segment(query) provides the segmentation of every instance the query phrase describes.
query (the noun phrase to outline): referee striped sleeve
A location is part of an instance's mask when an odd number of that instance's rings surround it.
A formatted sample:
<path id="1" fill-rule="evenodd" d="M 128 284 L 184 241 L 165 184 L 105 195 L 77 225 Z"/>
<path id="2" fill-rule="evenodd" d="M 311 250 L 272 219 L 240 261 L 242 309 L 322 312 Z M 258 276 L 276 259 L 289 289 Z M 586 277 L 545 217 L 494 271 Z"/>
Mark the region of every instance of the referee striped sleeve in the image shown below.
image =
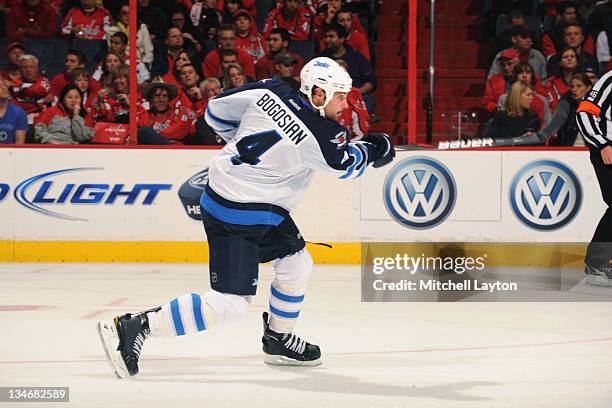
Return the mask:
<path id="1" fill-rule="evenodd" d="M 600 119 L 590 113 L 582 111 L 577 113 L 576 118 L 578 126 L 585 139 L 588 144 L 596 148 L 600 148 L 604 146 L 608 143 L 599 126 Z"/>

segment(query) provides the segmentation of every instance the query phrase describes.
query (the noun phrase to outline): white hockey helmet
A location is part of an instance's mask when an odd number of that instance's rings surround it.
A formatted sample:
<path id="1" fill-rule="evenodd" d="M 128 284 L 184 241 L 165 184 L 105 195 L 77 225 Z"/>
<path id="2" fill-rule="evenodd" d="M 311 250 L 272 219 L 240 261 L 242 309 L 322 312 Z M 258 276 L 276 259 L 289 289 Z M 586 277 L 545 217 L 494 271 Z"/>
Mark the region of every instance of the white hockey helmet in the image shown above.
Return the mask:
<path id="1" fill-rule="evenodd" d="M 321 116 L 325 116 L 324 109 L 331 100 L 336 92 L 342 92 L 349 93 L 352 87 L 352 80 L 347 71 L 331 58 L 323 57 L 317 57 L 305 64 L 300 73 L 301 84 L 300 91 L 307 96 L 311 103 L 319 112 Z M 312 91 L 315 86 L 320 88 L 325 91 L 326 99 L 322 106 L 316 107 L 312 102 Z"/>

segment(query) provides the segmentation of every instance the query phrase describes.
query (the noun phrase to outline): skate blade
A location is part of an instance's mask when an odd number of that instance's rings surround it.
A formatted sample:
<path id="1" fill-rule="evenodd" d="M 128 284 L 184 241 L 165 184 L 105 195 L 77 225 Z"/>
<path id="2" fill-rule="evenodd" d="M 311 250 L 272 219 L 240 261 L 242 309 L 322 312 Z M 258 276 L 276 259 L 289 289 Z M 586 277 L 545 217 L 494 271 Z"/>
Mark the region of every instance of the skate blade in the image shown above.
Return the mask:
<path id="1" fill-rule="evenodd" d="M 318 366 L 322 364 L 322 360 L 320 358 L 316 360 L 308 361 L 301 361 L 292 359 L 285 356 L 277 355 L 264 354 L 264 363 L 269 365 L 282 366 L 302 366 L 311 367 Z"/>
<path id="2" fill-rule="evenodd" d="M 585 281 L 584 281 L 586 285 L 592 286 L 607 287 L 612 287 L 612 279 L 609 279 L 606 277 L 598 275 L 591 275 L 591 274 L 586 276 Z"/>
<path id="3" fill-rule="evenodd" d="M 119 343 L 119 339 L 114 322 L 104 321 L 99 321 L 97 325 L 98 333 L 108 361 L 116 376 L 120 379 L 129 378 L 129 373 L 120 352 L 117 350 Z"/>

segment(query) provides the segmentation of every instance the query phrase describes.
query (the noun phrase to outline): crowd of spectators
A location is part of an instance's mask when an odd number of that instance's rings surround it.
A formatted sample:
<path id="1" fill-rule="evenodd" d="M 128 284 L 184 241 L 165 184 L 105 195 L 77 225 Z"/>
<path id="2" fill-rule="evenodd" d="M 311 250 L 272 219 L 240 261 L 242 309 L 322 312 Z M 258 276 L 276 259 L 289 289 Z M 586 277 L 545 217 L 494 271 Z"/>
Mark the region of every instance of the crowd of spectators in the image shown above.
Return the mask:
<path id="1" fill-rule="evenodd" d="M 497 12 L 497 34 L 492 42 L 491 66 L 488 72 L 482 108 L 491 117 L 485 126 L 486 135 L 497 138 L 510 138 L 534 132 L 546 139 L 546 144 L 569 145 L 582 145 L 583 141 L 574 122 L 576 109 L 579 102 L 601 75 L 612 69 L 611 57 L 612 43 L 607 40 L 612 33 L 612 2 L 583 0 L 578 2 L 561 0 L 531 1 L 490 1 L 485 2 L 489 12 Z"/>
<path id="2" fill-rule="evenodd" d="M 342 62 L 354 81 L 354 87 L 349 97 L 350 107 L 341 121 L 356 139 L 368 132 L 374 112 L 377 80 L 372 64 L 368 14 L 364 17 L 363 10 L 373 11 L 372 1 L 316 0 L 138 0 L 137 18 L 136 59 L 130 59 L 129 44 L 130 7 L 127 1 L 93 0 L 0 0 L 0 16 L 6 23 L 0 38 L 5 58 L 0 71 L 0 143 L 41 143 L 64 144 L 97 143 L 181 144 L 221 144 L 220 140 L 202 119 L 209 100 L 222 92 L 261 79 L 272 78 L 284 81 L 298 90 L 300 69 L 307 60 L 322 54 Z M 130 62 L 136 60 L 137 106 L 130 106 Z M 129 135 L 130 110 L 137 110 L 138 135 Z"/>

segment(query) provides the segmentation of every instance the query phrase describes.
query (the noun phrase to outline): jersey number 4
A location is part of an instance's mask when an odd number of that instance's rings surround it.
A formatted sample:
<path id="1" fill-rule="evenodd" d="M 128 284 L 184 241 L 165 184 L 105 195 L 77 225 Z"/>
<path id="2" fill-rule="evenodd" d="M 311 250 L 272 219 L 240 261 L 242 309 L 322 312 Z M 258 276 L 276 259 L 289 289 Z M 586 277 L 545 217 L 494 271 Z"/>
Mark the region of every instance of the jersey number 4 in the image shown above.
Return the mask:
<path id="1" fill-rule="evenodd" d="M 239 155 L 233 156 L 231 160 L 234 165 L 246 164 L 255 165 L 260 162 L 260 157 L 283 138 L 274 130 L 272 130 L 247 136 L 238 141 L 236 145 Z"/>

